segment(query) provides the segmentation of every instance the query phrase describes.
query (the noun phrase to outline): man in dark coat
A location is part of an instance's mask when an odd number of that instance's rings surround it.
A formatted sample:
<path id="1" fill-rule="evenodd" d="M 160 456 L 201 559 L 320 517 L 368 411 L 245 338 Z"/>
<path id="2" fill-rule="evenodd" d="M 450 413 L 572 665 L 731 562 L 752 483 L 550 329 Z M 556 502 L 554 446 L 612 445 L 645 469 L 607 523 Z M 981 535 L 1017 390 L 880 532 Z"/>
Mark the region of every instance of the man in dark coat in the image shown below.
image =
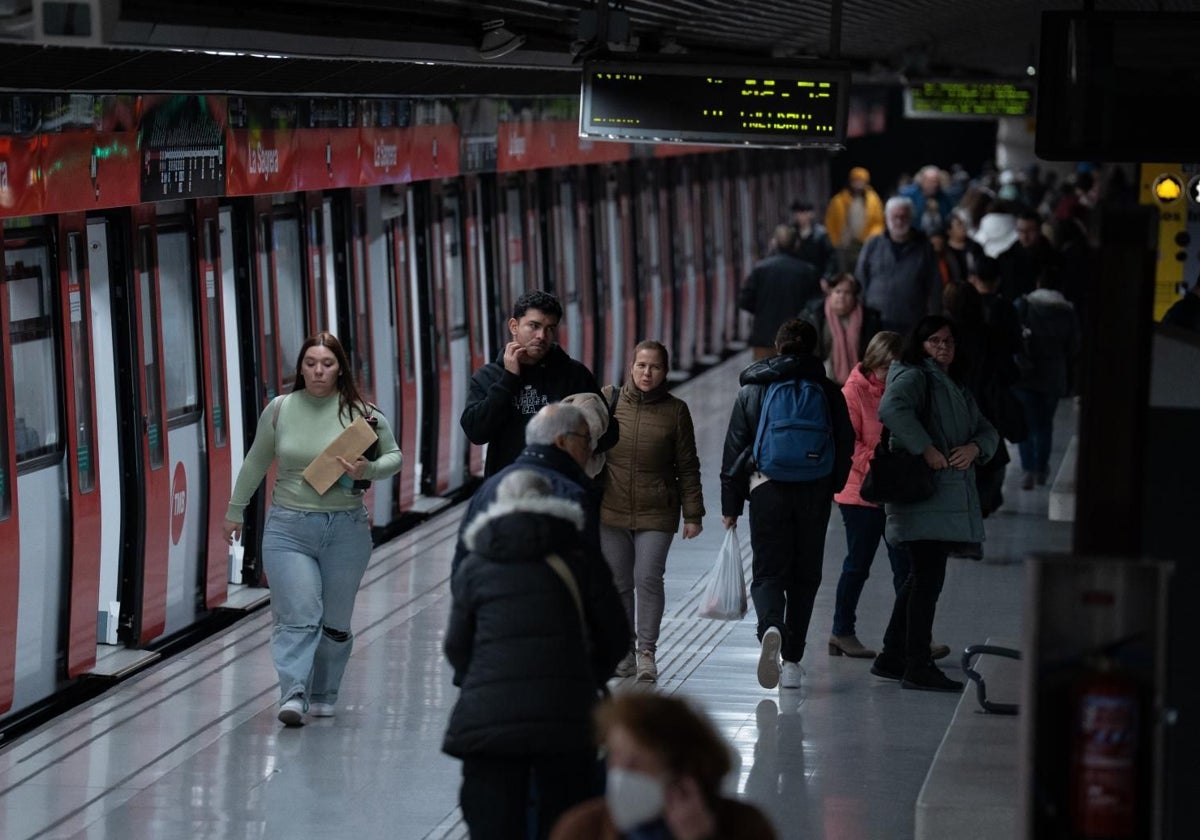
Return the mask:
<path id="1" fill-rule="evenodd" d="M 558 496 L 544 471 L 512 467 L 504 472 L 492 502 L 471 522 L 463 537 L 470 552 L 451 581 L 453 604 L 443 647 L 461 691 L 449 719 L 442 750 L 464 762 L 460 804 L 472 838 L 524 838 L 530 790 L 536 791 L 538 837 L 545 837 L 563 810 L 597 793 L 596 751 L 591 719 L 603 685 L 631 643 L 624 611 L 606 564 L 587 558 L 581 539 L 585 516 L 578 502 Z"/>
<path id="2" fill-rule="evenodd" d="M 805 638 L 822 575 L 824 545 L 833 494 L 842 490 L 850 471 L 855 435 L 844 397 L 838 385 L 825 376 L 823 364 L 812 354 L 818 337 L 812 323 L 795 318 L 782 324 L 776 336 L 777 356 L 751 365 L 740 374 L 740 389 L 731 416 L 725 440 L 721 473 L 723 522 L 727 528 L 735 527 L 745 500 L 749 497 L 753 571 L 751 594 L 758 619 L 757 632 L 762 646 L 758 669 L 759 683 L 770 689 L 781 681 L 784 688 L 800 688 L 799 662 L 805 647 Z M 797 482 L 773 480 L 759 472 L 752 455 L 765 395 L 771 383 L 791 379 L 809 380 L 822 386 L 834 451 L 831 474 L 814 480 Z"/>
<path id="3" fill-rule="evenodd" d="M 550 483 L 555 495 L 579 503 L 585 518 L 582 530 L 582 543 L 589 554 L 604 566 L 599 538 L 599 508 L 603 488 L 588 476 L 584 468 L 591 454 L 589 429 L 583 413 L 572 404 L 552 403 L 539 410 L 524 429 L 526 445 L 514 462 L 484 481 L 472 496 L 460 523 L 459 535 L 452 563 L 452 575 L 469 551 L 463 536 L 476 516 L 494 501 L 498 486 L 508 472 L 519 469 L 537 471 Z"/>
<path id="4" fill-rule="evenodd" d="M 555 342 L 562 313 L 561 304 L 552 294 L 536 290 L 524 294 L 516 301 L 508 326 L 512 338 L 497 361 L 489 363 L 473 373 L 467 404 L 459 421 L 470 442 L 480 445 L 488 444 L 484 475 L 492 476 L 515 459 L 525 446 L 524 426 L 544 406 L 574 393 L 599 391 L 593 374 L 581 363 L 570 358 Z M 615 419 L 597 444 L 596 453 L 603 452 L 616 443 L 619 433 Z"/>
<path id="5" fill-rule="evenodd" d="M 753 349 L 755 360 L 773 355 L 775 334 L 783 322 L 799 315 L 810 300 L 822 294 L 818 269 L 798 256 L 796 230 L 788 225 L 780 225 L 775 230 L 772 241 L 772 253 L 755 265 L 739 293 L 738 304 L 740 308 L 753 314 L 754 320 L 749 342 Z"/>

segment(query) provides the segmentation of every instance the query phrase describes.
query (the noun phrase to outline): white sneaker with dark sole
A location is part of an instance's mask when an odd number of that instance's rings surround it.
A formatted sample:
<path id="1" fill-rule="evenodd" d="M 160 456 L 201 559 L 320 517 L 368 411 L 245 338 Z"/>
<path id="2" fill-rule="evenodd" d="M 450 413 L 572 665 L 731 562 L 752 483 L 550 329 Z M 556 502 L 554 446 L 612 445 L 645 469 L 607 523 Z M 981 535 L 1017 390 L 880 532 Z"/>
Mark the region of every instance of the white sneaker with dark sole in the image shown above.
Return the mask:
<path id="1" fill-rule="evenodd" d="M 802 680 L 803 670 L 798 663 L 792 662 L 784 661 L 782 667 L 780 677 L 780 686 L 784 689 L 800 689 Z"/>
<path id="2" fill-rule="evenodd" d="M 780 662 L 779 655 L 782 639 L 779 629 L 772 626 L 765 631 L 762 638 L 760 656 L 757 670 L 759 683 L 763 688 L 772 689 L 778 685 L 780 674 Z"/>
<path id="3" fill-rule="evenodd" d="M 288 726 L 299 726 L 303 724 L 304 704 L 302 697 L 294 696 L 287 700 L 281 705 L 277 716 L 279 721 Z"/>

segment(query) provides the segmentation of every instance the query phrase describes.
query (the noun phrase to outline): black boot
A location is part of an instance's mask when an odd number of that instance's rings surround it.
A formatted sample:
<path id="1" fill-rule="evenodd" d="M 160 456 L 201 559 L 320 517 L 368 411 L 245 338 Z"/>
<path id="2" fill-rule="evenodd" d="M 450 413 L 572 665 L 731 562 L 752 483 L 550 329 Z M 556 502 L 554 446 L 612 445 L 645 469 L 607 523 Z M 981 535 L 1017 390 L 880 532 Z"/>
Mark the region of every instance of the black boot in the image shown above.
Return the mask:
<path id="1" fill-rule="evenodd" d="M 920 666 L 910 666 L 905 669 L 901 679 L 901 688 L 908 689 L 948 692 L 962 692 L 965 683 L 947 677 L 932 661 Z"/>
<path id="2" fill-rule="evenodd" d="M 903 660 L 892 656 L 885 651 L 876 656 L 870 670 L 872 674 L 886 679 L 901 680 L 905 671 Z"/>

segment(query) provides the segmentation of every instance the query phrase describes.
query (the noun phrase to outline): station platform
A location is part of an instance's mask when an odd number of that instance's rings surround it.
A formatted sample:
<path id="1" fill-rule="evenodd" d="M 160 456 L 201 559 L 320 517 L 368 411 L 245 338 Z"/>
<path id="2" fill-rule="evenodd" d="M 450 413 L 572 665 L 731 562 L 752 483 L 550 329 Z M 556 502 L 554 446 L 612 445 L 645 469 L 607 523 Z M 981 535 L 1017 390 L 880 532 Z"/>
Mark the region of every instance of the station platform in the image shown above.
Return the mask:
<path id="1" fill-rule="evenodd" d="M 218 635 L 127 680 L 107 692 L 0 749 L 0 835 L 8 840 L 31 838 L 212 838 L 408 840 L 467 837 L 457 806 L 460 764 L 439 750 L 456 691 L 440 648 L 449 612 L 449 567 L 462 505 L 456 505 L 375 551 L 356 605 L 356 641 L 337 716 L 286 729 L 276 719 L 277 684 L 269 651 L 270 609 L 260 609 Z M 845 551 L 845 532 L 836 507 L 830 521 L 822 582 L 810 628 L 801 690 L 762 690 L 755 677 L 758 651 L 753 610 L 740 622 L 711 621 L 695 615 L 701 591 L 722 539 L 718 472 L 722 442 L 740 371 L 750 358 L 742 352 L 676 388 L 695 418 L 708 512 L 698 539 L 674 542 L 665 573 L 667 605 L 659 651 L 659 691 L 690 697 L 711 715 L 736 754 L 727 789 L 763 808 L 782 838 L 845 840 L 906 840 L 917 836 L 919 801 L 938 794 L 927 781 L 958 710 L 974 703 L 974 697 L 910 691 L 869 674 L 870 661 L 827 655 L 835 588 Z M 935 639 L 955 649 L 943 665 L 957 679 L 961 649 L 994 638 L 1020 641 L 1024 596 L 1023 558 L 1028 552 L 1068 550 L 1071 524 L 1049 519 L 1050 486 L 1022 491 L 1014 446 L 1003 508 L 986 521 L 988 538 L 982 562 L 951 558 L 935 624 Z M 859 604 L 857 633 L 868 646 L 879 646 L 893 598 L 886 557 L 881 549 Z M 1055 473 L 1073 431 L 1073 409 L 1065 401 L 1056 419 Z M 1015 781 L 998 761 L 994 781 L 1015 791 Z M 749 570 L 748 518 L 738 529 Z M 966 774 L 946 772 L 938 784 L 955 786 Z M 614 691 L 639 690 L 631 681 L 614 681 Z M 1016 750 L 1016 719 L 1011 719 L 1012 749 Z"/>

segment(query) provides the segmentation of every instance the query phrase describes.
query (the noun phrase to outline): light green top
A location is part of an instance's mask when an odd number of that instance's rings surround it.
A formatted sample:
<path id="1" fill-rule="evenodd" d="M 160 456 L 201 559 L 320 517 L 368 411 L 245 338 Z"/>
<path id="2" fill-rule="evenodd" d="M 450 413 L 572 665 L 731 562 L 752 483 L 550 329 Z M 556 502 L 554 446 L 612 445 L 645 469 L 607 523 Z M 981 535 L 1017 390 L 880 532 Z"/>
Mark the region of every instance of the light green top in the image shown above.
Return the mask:
<path id="1" fill-rule="evenodd" d="M 336 483 L 322 496 L 301 476 L 308 464 L 335 439 L 352 420 L 344 415 L 339 416 L 339 395 L 335 393 L 327 397 L 316 397 L 303 390 L 276 397 L 260 415 L 254 440 L 240 469 L 225 517 L 234 522 L 242 523 L 245 508 L 274 461 L 279 460 L 273 492 L 273 502 L 283 507 L 304 511 L 331 512 L 358 509 L 362 504 L 362 491 L 352 490 L 348 479 Z M 390 477 L 401 469 L 402 456 L 386 418 L 377 411 L 379 446 L 379 457 L 368 464 L 363 478 L 374 480 Z"/>

